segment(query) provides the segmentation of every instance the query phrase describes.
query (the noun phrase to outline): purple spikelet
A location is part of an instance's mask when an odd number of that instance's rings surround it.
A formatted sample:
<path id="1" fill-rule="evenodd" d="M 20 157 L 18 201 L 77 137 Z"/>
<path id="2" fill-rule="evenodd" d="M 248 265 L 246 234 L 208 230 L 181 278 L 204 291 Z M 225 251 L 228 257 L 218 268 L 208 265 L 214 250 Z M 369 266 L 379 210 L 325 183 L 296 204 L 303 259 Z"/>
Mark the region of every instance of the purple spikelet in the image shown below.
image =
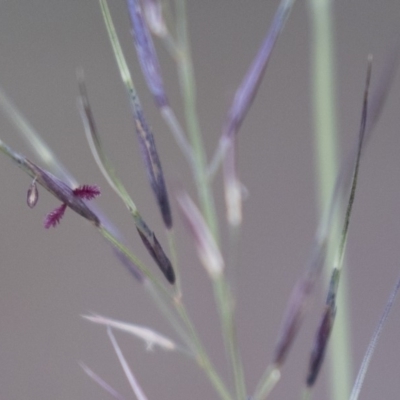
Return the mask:
<path id="1" fill-rule="evenodd" d="M 100 195 L 100 189 L 95 185 L 82 185 L 72 190 L 72 196 L 80 199 L 87 200 L 91 200 Z M 44 222 L 44 227 L 47 229 L 51 227 L 56 227 L 60 222 L 65 212 L 68 203 L 63 203 L 60 207 L 56 208 L 47 215 Z"/>

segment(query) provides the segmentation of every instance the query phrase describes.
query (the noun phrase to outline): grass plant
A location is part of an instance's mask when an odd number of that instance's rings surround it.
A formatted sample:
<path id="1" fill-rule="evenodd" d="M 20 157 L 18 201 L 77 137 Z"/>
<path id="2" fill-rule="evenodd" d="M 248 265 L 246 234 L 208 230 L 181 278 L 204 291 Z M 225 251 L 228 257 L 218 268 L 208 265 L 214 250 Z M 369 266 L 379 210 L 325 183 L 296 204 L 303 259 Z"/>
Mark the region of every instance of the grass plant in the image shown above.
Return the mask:
<path id="1" fill-rule="evenodd" d="M 144 342 L 147 349 L 156 349 L 186 357 L 189 363 L 200 370 L 218 398 L 225 400 L 261 400 L 273 397 L 273 391 L 285 373 L 285 368 L 318 283 L 323 279 L 328 283 L 326 301 L 309 350 L 310 360 L 300 372 L 304 377 L 298 397 L 312 398 L 327 349 L 332 345 L 330 375 L 332 388 L 329 397 L 333 400 L 357 399 L 376 343 L 399 288 L 399 283 L 395 286 L 369 347 L 351 395 L 353 380 L 353 358 L 351 352 L 351 323 L 347 312 L 349 300 L 342 286 L 347 287 L 342 271 L 346 266 L 344 260 L 353 206 L 357 208 L 356 189 L 358 180 L 362 173 L 362 155 L 380 114 L 395 75 L 399 50 L 392 49 L 381 74 L 372 74 L 372 57 L 368 56 L 364 96 L 360 90 L 360 133 L 351 135 L 355 145 L 339 164 L 339 154 L 335 87 L 336 83 L 332 9 L 329 1 L 309 0 L 308 5 L 312 23 L 312 70 L 315 77 L 312 88 L 315 141 L 315 173 L 318 190 L 319 221 L 303 273 L 299 273 L 286 306 L 272 355 L 266 355 L 264 368 L 256 379 L 247 377 L 237 326 L 238 299 L 232 272 L 243 263 L 237 250 L 243 233 L 245 188 L 241 181 L 239 165 L 241 129 L 268 73 L 268 64 L 298 3 L 293 0 L 281 0 L 263 40 L 234 94 L 213 153 L 207 153 L 198 110 L 196 81 L 189 35 L 186 0 L 126 0 L 126 14 L 130 21 L 134 47 L 144 82 L 159 114 L 186 163 L 192 178 L 192 186 L 179 185 L 178 191 L 173 189 L 164 173 L 163 163 L 174 161 L 162 159 L 163 148 L 158 146 L 157 132 L 153 131 L 135 81 L 138 71 L 131 72 L 126 53 L 120 41 L 107 0 L 99 0 L 99 6 L 119 75 L 125 89 L 144 169 L 164 230 L 151 226 L 156 216 L 146 220 L 127 184 L 122 182 L 117 163 L 111 157 L 96 117 L 96 108 L 82 70 L 77 73 L 78 106 L 90 151 L 108 186 L 90 182 L 80 185 L 4 93 L 0 91 L 0 105 L 5 114 L 22 135 L 35 157 L 35 162 L 0 140 L 0 151 L 32 179 L 27 192 L 28 207 L 35 208 L 46 190 L 62 204 L 45 215 L 44 228 L 55 230 L 72 211 L 90 223 L 109 245 L 117 263 L 121 263 L 149 297 L 174 332 L 174 338 L 152 328 L 93 313 L 83 315 L 84 319 L 106 328 L 111 347 L 115 352 L 132 390 L 132 398 L 147 399 L 146 389 L 138 377 L 139 365 L 132 366 L 114 334 L 121 330 Z M 212 288 L 226 359 L 228 378 L 220 371 L 202 338 L 186 303 L 184 277 L 176 230 L 178 224 L 183 225 Z M 138 235 L 127 241 L 93 200 L 111 188 L 126 209 Z M 164 81 L 159 53 L 161 45 L 175 67 L 179 81 L 182 110 L 176 110 Z M 85 361 L 80 367 L 112 398 L 123 399 L 122 393 Z M 141 245 L 152 261 L 143 261 L 136 251 Z M 224 214 L 220 214 L 216 199 L 224 195 Z M 342 334 L 330 336 L 335 324 Z M 179 398 L 179 377 L 176 378 L 176 398 Z"/>

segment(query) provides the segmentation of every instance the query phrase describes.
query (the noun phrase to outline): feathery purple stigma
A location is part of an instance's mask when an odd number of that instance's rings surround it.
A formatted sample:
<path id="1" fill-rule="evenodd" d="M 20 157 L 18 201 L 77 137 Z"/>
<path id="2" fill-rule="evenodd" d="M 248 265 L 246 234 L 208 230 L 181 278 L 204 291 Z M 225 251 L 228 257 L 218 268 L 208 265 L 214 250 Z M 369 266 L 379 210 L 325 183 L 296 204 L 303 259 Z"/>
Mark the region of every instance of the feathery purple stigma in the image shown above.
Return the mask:
<path id="1" fill-rule="evenodd" d="M 93 199 L 101 194 L 99 187 L 95 185 L 83 185 L 73 190 L 74 195 L 83 199 L 87 200 L 91 200 Z"/>
<path id="2" fill-rule="evenodd" d="M 64 214 L 67 206 L 64 202 L 63 204 L 55 209 L 46 216 L 44 223 L 44 228 L 49 229 L 50 227 L 54 227 L 58 225 Z"/>

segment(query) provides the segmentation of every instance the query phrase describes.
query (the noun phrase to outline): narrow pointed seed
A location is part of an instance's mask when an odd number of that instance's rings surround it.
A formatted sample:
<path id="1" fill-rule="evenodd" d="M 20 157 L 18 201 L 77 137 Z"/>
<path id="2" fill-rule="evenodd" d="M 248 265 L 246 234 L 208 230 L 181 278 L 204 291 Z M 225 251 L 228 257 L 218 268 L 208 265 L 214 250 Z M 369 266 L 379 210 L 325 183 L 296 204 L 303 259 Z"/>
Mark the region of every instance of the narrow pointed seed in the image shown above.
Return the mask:
<path id="1" fill-rule="evenodd" d="M 145 246 L 152 257 L 170 284 L 175 284 L 175 273 L 172 265 L 161 246 L 153 232 L 150 231 L 147 235 L 141 230 L 138 227 L 137 230 Z"/>
<path id="2" fill-rule="evenodd" d="M 150 184 L 157 201 L 164 223 L 169 230 L 172 226 L 172 217 L 165 182 L 159 157 L 157 151 L 153 134 L 147 124 L 143 114 L 139 100 L 133 88 L 129 91 L 132 109 L 134 117 L 136 131 L 140 147 L 141 153 Z M 103 150 L 100 138 L 90 104 L 84 80 L 83 73 L 79 70 L 78 77 L 78 81 L 80 96 L 80 102 L 79 104 L 85 128 L 85 132 L 94 157 L 101 171 L 114 191 L 126 201 L 127 193 L 117 178 Z M 136 206 L 132 207 L 136 210 Z"/>
<path id="3" fill-rule="evenodd" d="M 332 272 L 326 303 L 325 309 L 323 313 L 321 321 L 316 333 L 313 347 L 310 358 L 307 378 L 306 383 L 308 387 L 312 387 L 315 383 L 322 365 L 331 332 L 333 328 L 334 321 L 336 314 L 336 297 L 340 275 L 340 269 L 334 268 Z"/>
<path id="4" fill-rule="evenodd" d="M 256 56 L 248 70 L 244 78 L 235 95 L 233 102 L 229 111 L 225 131 L 226 136 L 234 135 L 239 129 L 256 95 L 267 66 L 273 49 L 276 43 L 278 37 L 282 30 L 294 2 L 294 0 L 283 0 L 280 4 L 270 28 Z"/>
<path id="5" fill-rule="evenodd" d="M 304 310 L 307 298 L 311 295 L 317 278 L 325 262 L 326 254 L 326 244 L 329 234 L 329 229 L 332 225 L 332 219 L 328 220 L 330 221 L 324 221 L 317 233 L 317 238 L 311 259 L 305 276 L 295 288 L 289 301 L 283 321 L 281 333 L 275 353 L 275 362 L 279 364 L 284 361 L 290 346 L 299 328 L 303 318 Z M 372 58 L 368 57 L 368 63 L 367 76 L 363 100 L 363 104 L 362 115 L 358 140 L 357 151 L 355 155 L 355 165 L 352 169 L 353 173 L 349 199 L 347 207 L 341 240 L 338 251 L 337 264 L 338 270 L 335 269 L 332 275 L 330 290 L 328 295 L 327 306 L 334 309 L 334 306 L 328 302 L 329 298 L 334 299 L 336 292 L 338 283 L 339 275 L 338 271 L 341 267 L 348 230 L 351 212 L 354 200 L 356 186 L 360 160 L 367 120 L 368 98 L 368 92 L 371 74 L 371 64 Z M 340 176 L 339 176 L 334 191 L 328 215 L 332 218 L 332 211 L 337 205 L 336 203 L 340 200 L 336 192 L 343 190 L 338 183 Z M 307 290 L 301 290 L 303 282 L 308 282 L 307 286 Z"/>
<path id="6" fill-rule="evenodd" d="M 237 133 L 241 126 L 243 121 L 255 98 L 261 83 L 273 49 L 288 17 L 295 0 L 282 0 L 276 12 L 270 28 L 258 52 L 236 92 L 227 116 L 218 148 L 215 154 L 210 167 L 210 173 L 214 173 L 220 162 L 224 157 L 228 148 L 231 143 L 229 139 Z"/>
<path id="7" fill-rule="evenodd" d="M 136 130 L 145 167 L 151 187 L 156 197 L 164 223 L 169 230 L 172 226 L 172 216 L 166 187 L 164 177 L 153 134 L 147 124 L 141 109 L 137 109 L 134 113 Z"/>
<path id="8" fill-rule="evenodd" d="M 309 368 L 306 382 L 308 387 L 310 387 L 314 385 L 318 376 L 321 367 L 323 362 L 326 351 L 327 346 L 329 339 L 333 326 L 334 320 L 336 313 L 336 307 L 334 303 L 330 305 L 327 305 L 324 312 L 318 329 L 315 337 L 314 344 L 310 357 Z"/>
<path id="9" fill-rule="evenodd" d="M 168 100 L 165 92 L 163 80 L 161 74 L 161 70 L 158 58 L 155 49 L 153 41 L 148 28 L 147 23 L 142 13 L 142 9 L 139 0 L 127 0 L 128 7 L 132 26 L 132 34 L 133 32 L 135 46 L 142 71 L 149 89 L 153 96 L 158 107 L 161 108 L 168 105 Z"/>

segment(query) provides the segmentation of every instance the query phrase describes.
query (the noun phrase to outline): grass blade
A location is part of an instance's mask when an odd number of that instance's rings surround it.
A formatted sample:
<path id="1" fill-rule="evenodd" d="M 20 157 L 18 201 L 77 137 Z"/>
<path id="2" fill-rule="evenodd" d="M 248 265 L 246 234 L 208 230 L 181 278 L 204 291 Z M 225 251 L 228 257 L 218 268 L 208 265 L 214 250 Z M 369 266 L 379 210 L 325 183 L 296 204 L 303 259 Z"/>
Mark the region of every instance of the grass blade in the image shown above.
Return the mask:
<path id="1" fill-rule="evenodd" d="M 133 391 L 136 396 L 138 400 L 148 400 L 144 393 L 137 381 L 128 364 L 114 336 L 110 327 L 108 327 L 107 330 L 108 335 L 119 360 L 121 365 Z"/>

